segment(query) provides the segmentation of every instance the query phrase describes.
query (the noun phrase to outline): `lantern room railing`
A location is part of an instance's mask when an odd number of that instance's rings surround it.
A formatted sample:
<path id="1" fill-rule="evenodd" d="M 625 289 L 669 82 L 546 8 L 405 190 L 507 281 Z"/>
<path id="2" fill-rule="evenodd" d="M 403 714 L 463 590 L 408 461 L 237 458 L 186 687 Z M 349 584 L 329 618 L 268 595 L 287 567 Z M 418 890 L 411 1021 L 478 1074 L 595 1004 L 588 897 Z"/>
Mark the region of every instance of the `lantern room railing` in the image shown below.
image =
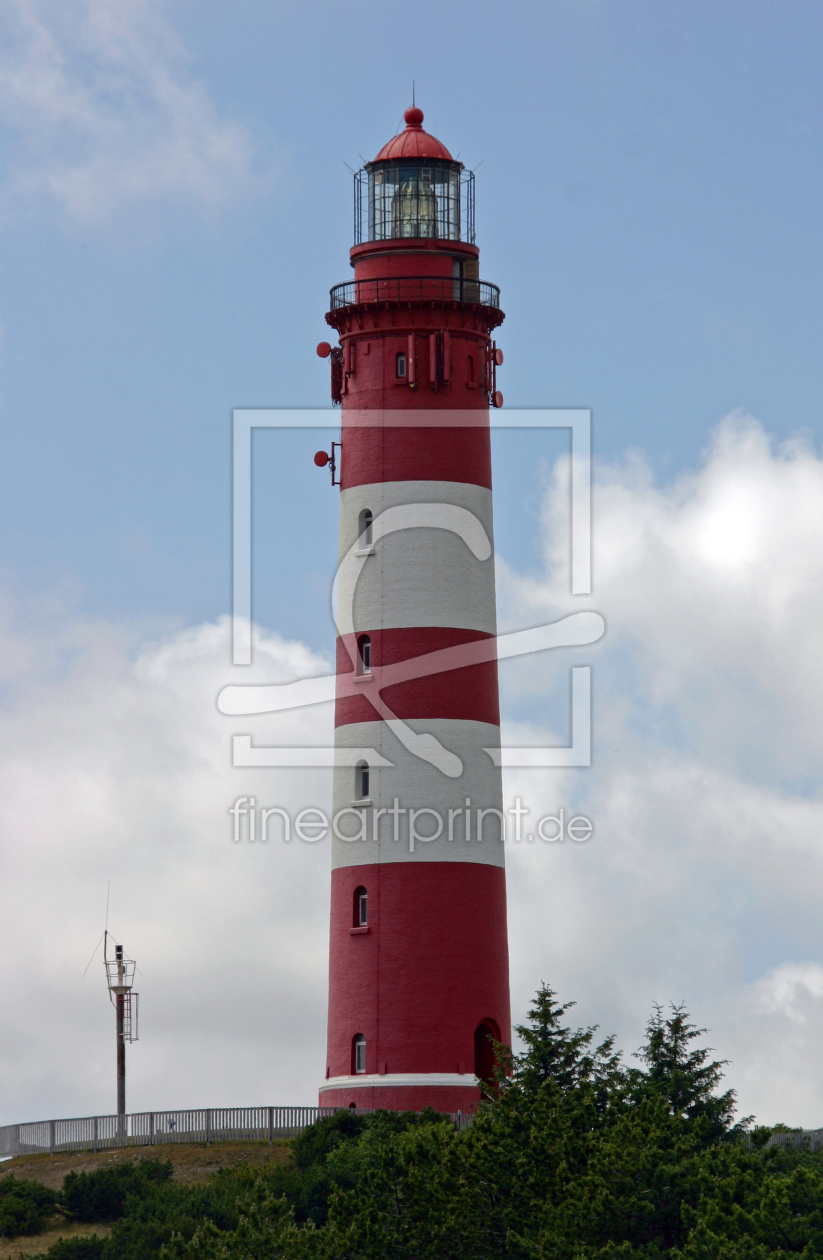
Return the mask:
<path id="1" fill-rule="evenodd" d="M 500 309 L 500 289 L 496 285 L 475 279 L 444 277 L 416 276 L 362 279 L 335 285 L 330 292 L 330 306 L 332 311 L 349 306 L 375 304 L 386 302 L 425 302 L 470 304 Z"/>

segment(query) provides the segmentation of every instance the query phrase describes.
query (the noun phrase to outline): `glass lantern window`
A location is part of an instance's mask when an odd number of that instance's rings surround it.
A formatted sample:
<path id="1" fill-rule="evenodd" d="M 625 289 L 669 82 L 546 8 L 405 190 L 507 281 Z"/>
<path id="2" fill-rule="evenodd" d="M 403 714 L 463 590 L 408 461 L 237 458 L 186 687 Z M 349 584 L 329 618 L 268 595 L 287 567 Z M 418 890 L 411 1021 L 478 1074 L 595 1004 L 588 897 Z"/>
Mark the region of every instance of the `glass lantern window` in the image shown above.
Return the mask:
<path id="1" fill-rule="evenodd" d="M 474 241 L 474 176 L 459 163 L 420 161 L 373 164 L 355 175 L 355 234 L 357 242 L 395 239 L 418 238 Z M 367 224 L 364 220 L 361 187 L 366 176 L 368 185 Z"/>

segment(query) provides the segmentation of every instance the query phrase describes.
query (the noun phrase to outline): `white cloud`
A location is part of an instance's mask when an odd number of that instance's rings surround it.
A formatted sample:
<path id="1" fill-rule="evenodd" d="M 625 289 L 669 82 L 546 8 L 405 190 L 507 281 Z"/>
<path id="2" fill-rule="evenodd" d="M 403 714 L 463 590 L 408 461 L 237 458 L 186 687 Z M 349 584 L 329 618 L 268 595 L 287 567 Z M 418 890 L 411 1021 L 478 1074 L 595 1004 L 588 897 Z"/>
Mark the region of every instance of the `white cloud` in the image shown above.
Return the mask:
<path id="1" fill-rule="evenodd" d="M 7 614 L 2 637 L 18 667 L 5 680 L 9 698 L 0 718 L 0 915 L 7 944 L 0 979 L 4 1119 L 53 1114 L 86 1114 L 113 1109 L 113 1013 L 108 1006 L 99 954 L 83 981 L 80 976 L 103 925 L 107 880 L 112 884 L 110 925 L 141 967 L 142 1039 L 129 1053 L 129 1107 L 188 1105 L 201 1100 L 311 1102 L 324 1073 L 329 877 L 329 840 L 313 846 L 271 838 L 267 844 L 233 844 L 229 808 L 237 797 L 254 795 L 260 805 L 328 807 L 329 785 L 321 771 L 243 771 L 230 768 L 230 733 L 251 728 L 256 742 L 323 743 L 332 739 L 330 705 L 275 720 L 233 722 L 216 713 L 215 696 L 232 675 L 226 622 L 184 630 L 147 645 L 121 627 L 64 616 L 62 626 L 42 616 L 20 632 Z M 277 679 L 329 669 L 304 647 L 264 635 L 251 676 Z"/>
<path id="2" fill-rule="evenodd" d="M 667 486 L 658 486 L 640 456 L 599 471 L 595 515 L 596 591 L 590 601 L 566 596 L 563 466 L 557 467 L 545 494 L 543 573 L 525 577 L 500 566 L 503 622 L 530 625 L 582 605 L 604 612 L 610 628 L 600 644 L 504 665 L 504 708 L 515 743 L 566 737 L 569 664 L 591 661 L 594 681 L 595 755 L 591 771 L 510 772 L 506 796 L 520 796 L 536 817 L 562 806 L 591 816 L 596 832 L 587 845 L 524 843 L 508 852 L 513 1015 L 519 1022 L 541 977 L 578 1002 L 578 1017 L 617 1032 L 627 1052 L 638 1046 L 652 1001 L 685 1000 L 723 1059 L 744 1113 L 813 1127 L 823 1122 L 823 953 L 818 916 L 823 893 L 823 814 L 819 775 L 823 591 L 817 571 L 823 547 L 823 460 L 800 443 L 774 449 L 756 422 L 736 416 L 719 427 L 702 467 Z M 329 774 L 231 770 L 229 735 L 251 730 L 256 743 L 323 743 L 332 737 L 329 707 L 270 719 L 230 720 L 216 713 L 215 696 L 233 678 L 225 623 L 152 635 L 126 625 L 89 621 L 47 601 L 27 610 L 0 608 L 0 828 L 0 918 L 11 946 L 0 966 L 4 1119 L 107 1110 L 113 1102 L 113 1029 L 99 961 L 79 980 L 101 925 L 107 879 L 112 879 L 112 925 L 142 967 L 142 1040 L 129 1054 L 129 1107 L 313 1100 L 324 1068 L 329 845 L 232 845 L 227 809 L 241 794 L 290 808 L 329 804 Z M 328 668 L 304 646 L 264 635 L 253 679 L 292 677 Z"/>
<path id="3" fill-rule="evenodd" d="M 558 465 L 546 493 L 543 521 L 545 572 L 524 578 L 500 566 L 505 622 L 525 624 L 587 603 L 605 614 L 609 628 L 601 645 L 503 672 L 512 703 L 520 705 L 542 678 L 543 709 L 558 716 L 544 725 L 564 736 L 569 663 L 592 662 L 595 703 L 595 759 L 589 771 L 510 776 L 508 787 L 541 808 L 566 802 L 593 818 L 597 833 L 586 849 L 511 851 L 512 895 L 528 900 L 531 912 L 513 917 L 514 984 L 521 1007 L 538 970 L 581 1003 L 581 1015 L 618 1030 L 628 1050 L 640 1043 L 643 1019 L 653 1000 L 686 1000 L 722 1056 L 731 1059 L 728 1081 L 740 1090 L 742 1111 L 810 1126 L 823 1122 L 823 1076 L 813 1065 L 822 1002 L 818 982 L 823 954 L 818 910 L 823 894 L 823 809 L 820 774 L 823 733 L 819 717 L 823 700 L 823 593 L 818 574 L 823 545 L 823 461 L 801 441 L 774 448 L 758 423 L 736 414 L 719 426 L 702 467 L 660 487 L 640 454 L 598 472 L 595 494 L 595 594 L 589 602 L 567 597 L 566 466 Z M 780 1054 L 788 1036 L 797 1053 Z"/>
<path id="4" fill-rule="evenodd" d="M 163 0 L 8 0 L 0 17 L 0 120 L 7 134 L 7 175 L 0 191 L 0 203 L 8 212 L 18 205 L 55 204 L 77 222 L 98 221 L 125 207 L 194 203 L 211 210 L 244 197 L 261 185 L 253 141 L 244 126 L 220 116 L 205 86 L 192 77 L 184 50 L 165 18 Z"/>
<path id="5" fill-rule="evenodd" d="M 755 997 L 764 1013 L 776 1015 L 794 1024 L 806 1024 L 812 1019 L 819 1020 L 823 995 L 823 966 L 809 963 L 799 964 L 788 963 L 766 974 L 754 987 Z"/>
<path id="6" fill-rule="evenodd" d="M 805 1116 L 807 1128 L 819 1126 L 821 1121 L 820 1101 L 823 1096 L 823 1062 L 818 1050 L 823 1034 L 823 967 L 817 963 L 795 963 L 790 961 L 771 969 L 744 991 L 738 1004 L 739 1048 L 736 1056 L 741 1090 L 755 1101 L 761 1099 L 772 1120 L 798 1124 Z"/>

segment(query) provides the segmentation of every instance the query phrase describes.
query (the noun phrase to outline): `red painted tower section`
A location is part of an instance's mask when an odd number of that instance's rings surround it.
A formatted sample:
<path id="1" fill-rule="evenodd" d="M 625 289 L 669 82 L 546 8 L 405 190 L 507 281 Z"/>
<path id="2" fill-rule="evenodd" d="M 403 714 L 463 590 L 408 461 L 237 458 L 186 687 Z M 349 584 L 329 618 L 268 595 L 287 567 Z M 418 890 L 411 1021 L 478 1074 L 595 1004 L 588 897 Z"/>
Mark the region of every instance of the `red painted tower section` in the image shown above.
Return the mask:
<path id="1" fill-rule="evenodd" d="M 327 321 L 339 334 L 339 346 L 317 348 L 331 357 L 333 399 L 342 405 L 340 543 L 338 586 L 338 679 L 327 1070 L 320 1105 L 470 1111 L 493 1067 L 490 1038 L 511 1042 L 501 775 L 487 750 L 499 746 L 489 405 L 502 405 L 495 378 L 502 356 L 490 336 L 503 319 L 497 287 L 481 281 L 474 235 L 474 179 L 424 127 L 422 110 L 411 108 L 405 126 L 355 178 L 354 280 L 333 289 Z"/>

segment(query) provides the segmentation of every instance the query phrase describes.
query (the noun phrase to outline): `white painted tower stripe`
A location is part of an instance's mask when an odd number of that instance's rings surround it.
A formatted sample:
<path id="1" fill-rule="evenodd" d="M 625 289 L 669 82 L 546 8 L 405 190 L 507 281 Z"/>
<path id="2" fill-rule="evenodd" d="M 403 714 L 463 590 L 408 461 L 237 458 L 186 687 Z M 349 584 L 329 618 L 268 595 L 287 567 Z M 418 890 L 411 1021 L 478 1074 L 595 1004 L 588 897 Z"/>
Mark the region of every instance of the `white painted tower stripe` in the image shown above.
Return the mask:
<path id="1" fill-rule="evenodd" d="M 455 1073 L 387 1073 L 382 1075 L 376 1074 L 362 1074 L 336 1077 L 327 1079 L 320 1087 L 320 1094 L 331 1090 L 398 1086 L 405 1087 L 423 1086 L 476 1088 L 479 1084 L 478 1078 L 472 1073 L 459 1074 Z"/>
<path id="2" fill-rule="evenodd" d="M 351 629 L 349 609 L 354 629 L 360 630 L 432 626 L 463 628 L 495 635 L 496 615 L 491 491 L 482 487 L 450 482 L 408 481 L 354 487 L 341 492 L 340 521 L 340 568 L 337 593 L 339 630 L 344 633 Z M 362 525 L 361 512 L 370 509 L 376 522 L 387 511 L 413 505 L 446 505 L 457 509 L 465 521 L 476 522 L 476 531 L 488 540 L 487 555 L 481 559 L 454 529 L 425 527 L 398 529 L 376 540 L 370 554 L 356 546 Z"/>
<path id="3" fill-rule="evenodd" d="M 383 721 L 352 723 L 336 729 L 336 748 L 373 746 L 392 766 L 370 768 L 369 805 L 357 802 L 357 769 L 342 765 L 334 771 L 333 815 L 337 818 L 341 810 L 350 811 L 338 819 L 338 830 L 344 835 L 358 835 L 363 829 L 361 819 L 366 823 L 367 840 L 349 840 L 332 837 L 332 869 L 379 862 L 470 862 L 503 867 L 505 846 L 499 841 L 499 818 L 488 814 L 482 821 L 484 840 L 477 841 L 477 810 L 502 809 L 501 773 L 484 748 L 500 746 L 500 728 L 486 723 L 450 719 L 408 720 L 411 729 L 429 734 L 463 763 L 460 777 L 450 778 L 428 762 L 408 751 Z M 410 843 L 408 810 L 434 809 L 443 821 L 442 835 L 428 842 Z M 437 830 L 437 820 L 430 815 L 420 816 L 416 829 L 428 836 Z M 465 811 L 467 797 L 471 802 L 470 841 L 465 841 Z M 376 817 L 376 810 L 392 810 L 396 797 L 403 814 L 395 817 L 388 812 Z M 449 809 L 462 811 L 452 818 L 452 841 L 448 839 Z M 394 840 L 396 821 L 398 840 Z"/>

